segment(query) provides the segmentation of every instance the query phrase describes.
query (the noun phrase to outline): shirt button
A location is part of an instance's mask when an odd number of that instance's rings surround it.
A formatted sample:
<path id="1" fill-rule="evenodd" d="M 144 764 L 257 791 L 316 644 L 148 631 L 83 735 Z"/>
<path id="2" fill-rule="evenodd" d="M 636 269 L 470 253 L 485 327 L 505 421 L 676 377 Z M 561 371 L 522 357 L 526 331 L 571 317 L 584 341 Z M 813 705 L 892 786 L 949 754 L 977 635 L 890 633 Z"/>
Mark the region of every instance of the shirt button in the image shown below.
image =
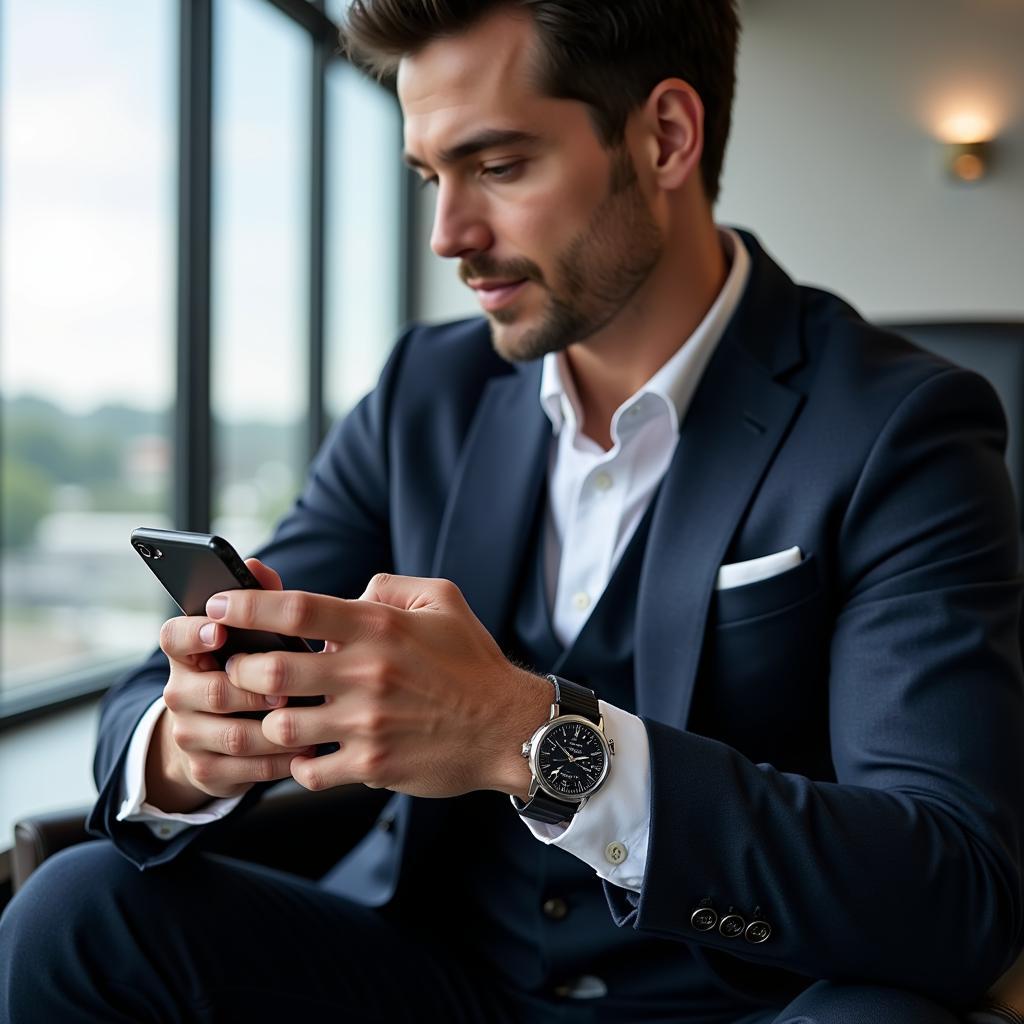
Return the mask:
<path id="1" fill-rule="evenodd" d="M 573 595 L 572 602 L 575 608 L 579 610 L 585 610 L 590 606 L 591 600 L 590 595 L 584 591 L 580 591 Z"/>
<path id="2" fill-rule="evenodd" d="M 594 484 L 597 489 L 601 491 L 607 491 L 613 486 L 613 478 L 606 472 L 601 471 L 594 478 Z"/>
<path id="3" fill-rule="evenodd" d="M 611 863 L 615 865 L 621 864 L 627 857 L 628 853 L 626 846 L 620 842 L 614 841 L 607 845 L 604 852 L 606 859 Z"/>
<path id="4" fill-rule="evenodd" d="M 561 921 L 568 915 L 568 906 L 566 901 L 559 897 L 553 897 L 544 901 L 542 905 L 542 911 L 547 918 L 556 921 Z"/>
<path id="5" fill-rule="evenodd" d="M 166 838 L 171 836 L 172 832 L 172 828 L 168 825 L 164 824 L 164 825 L 159 826 L 158 830 L 160 837 Z"/>

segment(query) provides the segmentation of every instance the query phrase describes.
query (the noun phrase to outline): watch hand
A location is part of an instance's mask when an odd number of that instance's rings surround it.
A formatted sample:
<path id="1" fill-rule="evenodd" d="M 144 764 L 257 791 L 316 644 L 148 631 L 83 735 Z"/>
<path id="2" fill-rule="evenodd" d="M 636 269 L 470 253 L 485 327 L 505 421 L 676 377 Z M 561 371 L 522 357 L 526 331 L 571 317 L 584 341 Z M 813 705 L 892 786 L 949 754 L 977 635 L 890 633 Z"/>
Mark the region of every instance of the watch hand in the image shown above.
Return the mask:
<path id="1" fill-rule="evenodd" d="M 556 741 L 555 744 L 569 760 L 570 763 L 575 763 L 576 759 L 571 755 Z"/>

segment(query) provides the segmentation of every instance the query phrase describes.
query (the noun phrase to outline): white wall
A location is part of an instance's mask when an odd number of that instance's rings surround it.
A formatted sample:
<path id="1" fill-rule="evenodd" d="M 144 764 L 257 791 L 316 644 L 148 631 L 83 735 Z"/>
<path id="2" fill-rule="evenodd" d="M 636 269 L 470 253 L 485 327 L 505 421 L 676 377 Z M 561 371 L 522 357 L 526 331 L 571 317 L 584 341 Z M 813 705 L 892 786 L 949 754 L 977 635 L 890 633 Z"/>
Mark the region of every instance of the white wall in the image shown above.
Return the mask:
<path id="1" fill-rule="evenodd" d="M 1024 318 L 1024 2 L 1019 0 L 746 0 L 733 128 L 717 219 L 753 229 L 772 254 L 799 280 L 823 285 L 844 295 L 870 317 L 889 318 L 980 316 Z M 1000 135 L 991 177 L 974 186 L 955 185 L 945 178 L 936 126 L 964 104 L 997 119 Z M 456 279 L 454 264 L 433 258 L 428 249 L 429 209 L 422 215 L 420 245 L 426 261 L 417 309 L 425 320 L 477 314 L 472 295 Z"/>
<path id="2" fill-rule="evenodd" d="M 827 285 L 875 317 L 985 315 L 1024 318 L 1024 4 L 1018 0 L 746 0 L 733 131 L 718 212 L 719 220 L 752 226 L 776 257 L 799 279 Z M 935 127 L 964 104 L 995 117 L 1002 130 L 991 176 L 973 187 L 953 184 L 944 177 Z"/>

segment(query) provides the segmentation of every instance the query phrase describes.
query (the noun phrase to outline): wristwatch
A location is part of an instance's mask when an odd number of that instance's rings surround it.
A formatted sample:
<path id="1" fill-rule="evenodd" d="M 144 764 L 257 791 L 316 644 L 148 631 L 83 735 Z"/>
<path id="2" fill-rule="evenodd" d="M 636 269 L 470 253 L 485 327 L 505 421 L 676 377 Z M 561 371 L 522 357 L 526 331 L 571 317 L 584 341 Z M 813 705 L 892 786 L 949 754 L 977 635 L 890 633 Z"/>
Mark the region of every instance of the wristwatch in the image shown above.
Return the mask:
<path id="1" fill-rule="evenodd" d="M 546 675 L 554 688 L 554 700 L 549 718 L 522 747 L 522 756 L 528 760 L 533 778 L 526 803 L 512 795 L 513 807 L 525 817 L 548 823 L 556 823 L 571 819 L 604 784 L 609 774 L 611 758 L 614 754 L 614 741 L 607 738 L 594 691 L 554 675 Z"/>

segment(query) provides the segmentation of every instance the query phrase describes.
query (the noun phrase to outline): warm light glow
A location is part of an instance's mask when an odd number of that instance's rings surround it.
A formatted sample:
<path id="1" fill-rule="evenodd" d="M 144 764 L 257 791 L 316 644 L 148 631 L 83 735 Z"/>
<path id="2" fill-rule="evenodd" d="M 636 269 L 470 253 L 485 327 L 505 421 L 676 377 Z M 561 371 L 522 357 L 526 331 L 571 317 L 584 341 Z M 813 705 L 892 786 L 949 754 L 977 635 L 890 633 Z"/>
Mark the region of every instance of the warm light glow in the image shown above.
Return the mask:
<path id="1" fill-rule="evenodd" d="M 995 134 L 995 127 L 992 119 L 982 114 L 973 112 L 960 112 L 945 119 L 940 125 L 938 130 L 939 138 L 948 143 L 971 143 L 991 140 Z"/>

